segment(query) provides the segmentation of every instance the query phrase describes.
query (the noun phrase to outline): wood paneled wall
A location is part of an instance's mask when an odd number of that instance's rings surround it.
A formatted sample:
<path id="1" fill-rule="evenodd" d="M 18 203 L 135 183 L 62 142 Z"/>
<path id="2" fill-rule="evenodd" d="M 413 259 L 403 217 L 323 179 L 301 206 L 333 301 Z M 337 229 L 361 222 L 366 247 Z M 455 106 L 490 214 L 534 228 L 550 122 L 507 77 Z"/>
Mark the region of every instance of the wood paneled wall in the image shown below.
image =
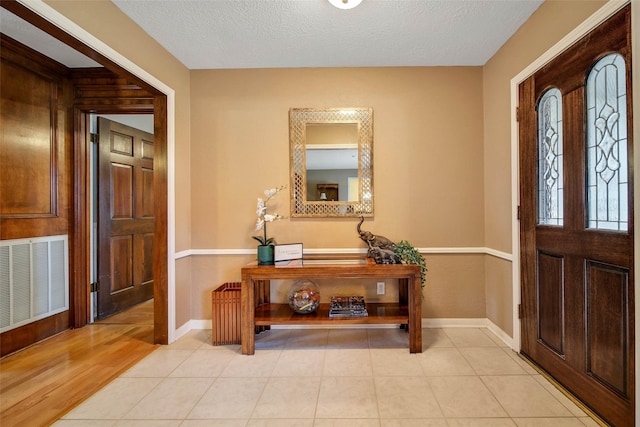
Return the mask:
<path id="1" fill-rule="evenodd" d="M 72 108 L 73 92 L 67 69 L 58 63 L 2 35 L 0 55 L 0 79 L 1 92 L 0 119 L 3 129 L 0 140 L 0 240 L 67 234 L 73 240 L 71 202 L 72 204 Z M 64 312 L 0 334 L 0 354 L 4 355 L 69 328 L 69 312 Z"/>
<path id="2" fill-rule="evenodd" d="M 0 240 L 69 234 L 70 266 L 70 310 L 0 334 L 0 355 L 5 355 L 69 328 L 85 326 L 89 321 L 89 306 L 88 243 L 90 222 L 88 216 L 88 116 L 91 112 L 110 113 L 153 113 L 155 97 L 147 91 L 104 68 L 72 70 L 4 35 L 0 35 L 0 62 L 1 92 L 0 120 L 3 129 L 0 141 Z M 166 330 L 166 318 L 162 323 L 162 329 Z"/>

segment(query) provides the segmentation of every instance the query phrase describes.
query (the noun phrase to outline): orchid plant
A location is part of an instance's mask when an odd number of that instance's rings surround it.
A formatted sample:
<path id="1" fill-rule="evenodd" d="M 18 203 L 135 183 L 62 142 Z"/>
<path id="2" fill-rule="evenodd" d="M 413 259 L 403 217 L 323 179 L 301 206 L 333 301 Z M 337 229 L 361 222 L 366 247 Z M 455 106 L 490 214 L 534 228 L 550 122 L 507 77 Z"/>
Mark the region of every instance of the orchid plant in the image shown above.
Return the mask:
<path id="1" fill-rule="evenodd" d="M 266 223 L 284 219 L 285 217 L 276 213 L 267 213 L 267 203 L 273 198 L 282 190 L 287 187 L 285 185 L 269 189 L 264 191 L 266 198 L 258 198 L 257 205 L 257 219 L 255 231 L 263 230 L 263 236 L 252 236 L 252 238 L 258 241 L 263 246 L 271 245 L 276 243 L 275 238 L 271 237 L 267 238 L 267 234 Z"/>

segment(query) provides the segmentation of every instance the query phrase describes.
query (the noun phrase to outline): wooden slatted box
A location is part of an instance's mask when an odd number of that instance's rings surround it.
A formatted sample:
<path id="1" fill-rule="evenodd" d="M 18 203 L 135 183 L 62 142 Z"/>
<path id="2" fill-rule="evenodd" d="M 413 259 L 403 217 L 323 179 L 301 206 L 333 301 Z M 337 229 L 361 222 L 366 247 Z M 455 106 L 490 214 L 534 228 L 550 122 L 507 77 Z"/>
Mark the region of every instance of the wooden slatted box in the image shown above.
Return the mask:
<path id="1" fill-rule="evenodd" d="M 216 289 L 212 291 L 212 344 L 215 346 L 229 344 L 241 344 L 241 306 L 240 302 L 241 294 L 241 282 L 227 282 Z"/>

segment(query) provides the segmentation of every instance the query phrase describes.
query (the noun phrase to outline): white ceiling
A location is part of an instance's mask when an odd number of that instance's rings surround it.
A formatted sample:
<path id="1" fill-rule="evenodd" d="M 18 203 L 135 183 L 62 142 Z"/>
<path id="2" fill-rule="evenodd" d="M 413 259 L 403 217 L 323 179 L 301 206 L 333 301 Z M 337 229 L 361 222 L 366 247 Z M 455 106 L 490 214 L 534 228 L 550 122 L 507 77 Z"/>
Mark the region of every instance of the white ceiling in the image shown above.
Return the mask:
<path id="1" fill-rule="evenodd" d="M 513 34 L 541 4 L 544 0 L 365 0 L 355 9 L 341 10 L 334 7 L 326 0 L 112 0 L 119 8 L 186 66 L 191 69 L 404 66 L 446 66 L 483 65 Z M 100 66 L 98 64 L 0 8 L 0 28 L 2 32 L 72 68 Z"/>
<path id="2" fill-rule="evenodd" d="M 542 0 L 365 0 L 356 9 L 346 10 L 337 9 L 325 0 L 112 0 L 118 7 L 186 66 L 190 69 L 215 69 L 305 67 L 334 67 L 483 65 L 513 34 L 541 4 Z"/>

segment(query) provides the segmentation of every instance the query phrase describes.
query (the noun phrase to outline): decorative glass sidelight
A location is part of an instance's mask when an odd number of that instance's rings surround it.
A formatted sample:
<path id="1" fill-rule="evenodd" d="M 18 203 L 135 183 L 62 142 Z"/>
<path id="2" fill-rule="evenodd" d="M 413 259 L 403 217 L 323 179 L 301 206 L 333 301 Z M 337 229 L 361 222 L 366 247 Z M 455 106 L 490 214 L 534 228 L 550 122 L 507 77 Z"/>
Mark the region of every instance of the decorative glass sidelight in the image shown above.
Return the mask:
<path id="1" fill-rule="evenodd" d="M 562 164 L 563 154 L 562 127 L 562 95 L 556 87 L 545 91 L 538 104 L 538 223 L 544 225 L 563 225 L 563 168 Z"/>
<path id="2" fill-rule="evenodd" d="M 624 58 L 618 54 L 609 54 L 597 62 L 588 76 L 586 92 L 587 100 L 587 140 L 586 144 L 587 166 L 586 176 L 587 194 L 587 228 L 628 231 L 629 217 L 628 195 L 629 187 L 628 160 L 626 75 Z"/>

